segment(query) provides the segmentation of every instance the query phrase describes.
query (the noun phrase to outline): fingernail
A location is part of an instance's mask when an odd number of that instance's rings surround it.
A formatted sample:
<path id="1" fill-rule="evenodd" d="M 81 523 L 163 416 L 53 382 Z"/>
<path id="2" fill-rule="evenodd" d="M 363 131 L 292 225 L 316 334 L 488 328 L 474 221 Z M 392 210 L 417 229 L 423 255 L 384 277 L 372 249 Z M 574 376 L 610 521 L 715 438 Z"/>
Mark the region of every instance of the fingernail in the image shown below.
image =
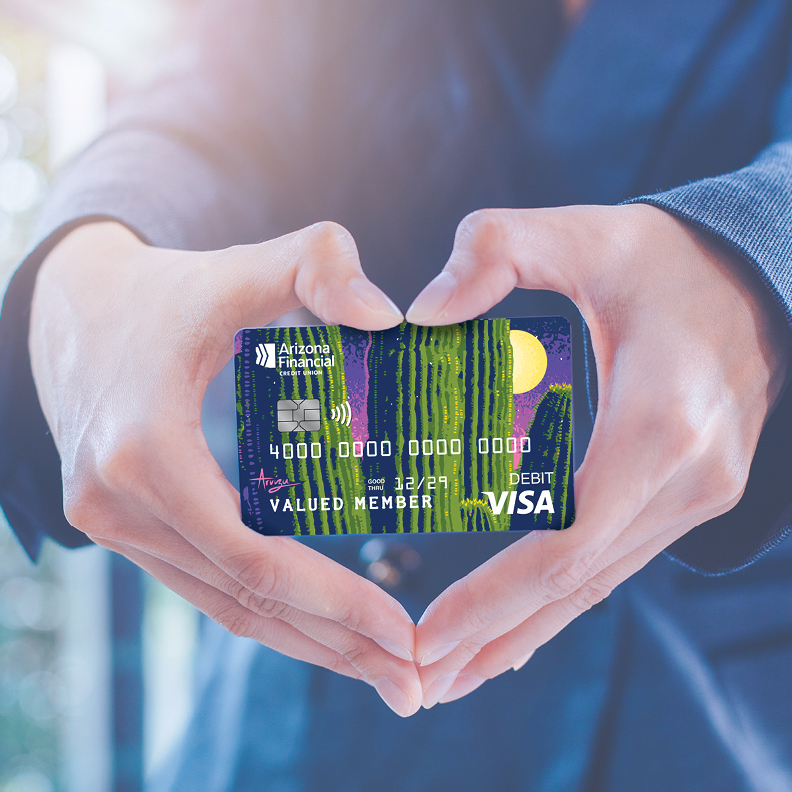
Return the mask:
<path id="1" fill-rule="evenodd" d="M 447 693 L 457 678 L 458 672 L 453 672 L 439 677 L 432 683 L 424 694 L 422 706 L 426 709 L 430 709 L 439 702 L 442 697 Z"/>
<path id="2" fill-rule="evenodd" d="M 372 310 L 379 313 L 391 316 L 395 319 L 401 320 L 403 317 L 401 312 L 389 297 L 371 282 L 363 278 L 358 277 L 349 281 L 349 287 L 357 296 L 362 301 Z"/>
<path id="3" fill-rule="evenodd" d="M 419 665 L 424 666 L 429 665 L 441 659 L 447 655 L 461 643 L 461 641 L 454 642 L 442 645 L 426 653 L 420 658 Z"/>
<path id="4" fill-rule="evenodd" d="M 413 706 L 413 700 L 405 691 L 391 680 L 387 678 L 382 678 L 372 683 L 375 688 L 382 699 L 392 711 L 401 717 L 407 717 L 410 713 Z"/>
<path id="5" fill-rule="evenodd" d="M 487 679 L 474 676 L 465 675 L 458 677 L 450 689 L 439 699 L 440 703 L 448 703 L 467 695 L 472 692 L 484 683 Z"/>
<path id="6" fill-rule="evenodd" d="M 412 303 L 405 317 L 409 322 L 419 324 L 427 324 L 439 321 L 443 310 L 450 301 L 456 288 L 456 280 L 449 272 L 442 272 L 429 283 Z"/>
<path id="7" fill-rule="evenodd" d="M 531 652 L 522 659 L 513 666 L 513 670 L 516 671 L 520 670 L 531 658 L 535 652 Z"/>
<path id="8" fill-rule="evenodd" d="M 394 642 L 387 640 L 374 638 L 373 640 L 382 648 L 389 653 L 400 659 L 412 662 L 414 658 L 413 654 L 406 648 Z"/>

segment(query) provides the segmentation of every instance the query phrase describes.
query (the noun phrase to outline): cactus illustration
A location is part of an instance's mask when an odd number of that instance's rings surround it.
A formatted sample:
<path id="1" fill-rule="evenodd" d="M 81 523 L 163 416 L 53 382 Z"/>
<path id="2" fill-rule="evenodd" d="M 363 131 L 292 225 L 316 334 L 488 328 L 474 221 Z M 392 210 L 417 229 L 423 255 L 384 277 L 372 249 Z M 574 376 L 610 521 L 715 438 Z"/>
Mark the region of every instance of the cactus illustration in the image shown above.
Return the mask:
<path id="1" fill-rule="evenodd" d="M 523 456 L 522 470 L 554 470 L 551 484 L 541 486 L 550 490 L 554 509 L 553 515 L 546 511 L 531 515 L 536 528 L 561 528 L 567 526 L 567 521 L 573 502 L 572 451 L 572 408 L 571 387 L 568 383 L 550 386 L 538 404 L 529 431 L 531 442 L 531 453 Z"/>

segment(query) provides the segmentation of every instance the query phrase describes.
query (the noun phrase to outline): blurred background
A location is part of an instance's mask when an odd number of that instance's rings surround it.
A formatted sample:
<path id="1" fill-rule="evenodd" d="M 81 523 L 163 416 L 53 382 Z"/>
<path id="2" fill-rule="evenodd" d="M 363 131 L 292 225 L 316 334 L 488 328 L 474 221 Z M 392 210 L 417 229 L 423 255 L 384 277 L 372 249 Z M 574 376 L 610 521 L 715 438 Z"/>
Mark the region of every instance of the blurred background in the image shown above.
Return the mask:
<path id="1" fill-rule="evenodd" d="M 184 601 L 129 564 L 97 547 L 68 552 L 48 542 L 37 565 L 31 564 L 0 514 L 0 792 L 131 792 L 141 788 L 144 776 L 158 767 L 179 736 L 191 711 L 191 662 L 199 627 L 198 614 Z M 190 0 L 0 0 L 0 296 L 30 241 L 33 223 L 54 174 L 104 129 L 107 101 L 146 80 L 192 8 Z"/>

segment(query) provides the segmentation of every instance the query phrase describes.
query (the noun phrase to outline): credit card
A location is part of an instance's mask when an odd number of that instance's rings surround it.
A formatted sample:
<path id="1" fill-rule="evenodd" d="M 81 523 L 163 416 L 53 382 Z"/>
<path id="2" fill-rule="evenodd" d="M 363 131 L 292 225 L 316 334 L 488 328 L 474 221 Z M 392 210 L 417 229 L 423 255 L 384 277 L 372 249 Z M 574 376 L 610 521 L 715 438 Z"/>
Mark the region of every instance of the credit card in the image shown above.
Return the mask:
<path id="1" fill-rule="evenodd" d="M 404 323 L 386 331 L 368 332 L 341 326 L 247 328 L 236 333 L 235 347 L 241 510 L 243 523 L 266 535 L 314 535 L 494 531 L 567 528 L 574 520 L 571 332 L 567 318 L 547 317 L 478 320 L 442 327 L 423 327 Z"/>

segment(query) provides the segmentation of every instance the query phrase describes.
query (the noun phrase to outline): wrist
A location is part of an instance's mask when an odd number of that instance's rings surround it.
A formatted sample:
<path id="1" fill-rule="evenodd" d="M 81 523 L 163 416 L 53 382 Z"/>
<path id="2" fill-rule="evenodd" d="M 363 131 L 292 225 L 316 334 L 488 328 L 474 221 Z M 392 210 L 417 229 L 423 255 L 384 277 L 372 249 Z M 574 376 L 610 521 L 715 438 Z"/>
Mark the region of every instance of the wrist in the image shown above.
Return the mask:
<path id="1" fill-rule="evenodd" d="M 632 258 L 635 264 L 642 265 L 642 259 L 662 268 L 662 279 L 667 282 L 666 299 L 696 304 L 700 322 L 691 322 L 692 327 L 698 325 L 703 341 L 710 331 L 731 337 L 733 345 L 741 344 L 748 345 L 757 352 L 767 376 L 768 416 L 777 402 L 790 373 L 789 359 L 792 354 L 792 332 L 782 310 L 750 261 L 721 237 L 663 209 L 649 204 L 636 203 L 617 207 L 628 212 L 628 223 L 637 223 L 641 230 L 637 235 L 640 244 L 634 249 Z M 653 277 L 642 273 L 641 277 Z"/>
<path id="2" fill-rule="evenodd" d="M 655 221 L 687 237 L 697 249 L 699 266 L 713 282 L 727 279 L 731 283 L 735 301 L 739 303 L 753 315 L 757 330 L 758 339 L 768 358 L 773 359 L 784 380 L 790 372 L 788 364 L 792 349 L 792 332 L 782 310 L 750 261 L 724 239 L 660 208 L 646 204 L 634 204 L 631 208 L 639 208 L 651 211 Z"/>
<path id="3" fill-rule="evenodd" d="M 39 279 L 44 273 L 65 265 L 71 270 L 77 262 L 109 254 L 116 255 L 146 246 L 134 232 L 120 222 L 106 219 L 90 219 L 68 232 L 49 252 L 44 259 L 39 270 Z"/>

